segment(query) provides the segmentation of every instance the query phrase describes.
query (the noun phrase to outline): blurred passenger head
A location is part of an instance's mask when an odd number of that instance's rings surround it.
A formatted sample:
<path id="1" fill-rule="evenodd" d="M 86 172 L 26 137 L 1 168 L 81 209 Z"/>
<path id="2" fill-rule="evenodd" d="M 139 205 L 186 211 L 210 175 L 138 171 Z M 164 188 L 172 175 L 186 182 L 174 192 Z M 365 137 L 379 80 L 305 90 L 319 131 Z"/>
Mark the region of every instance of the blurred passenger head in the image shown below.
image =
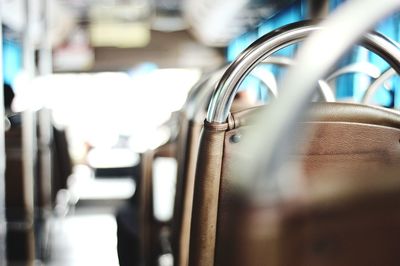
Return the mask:
<path id="1" fill-rule="evenodd" d="M 257 97 L 256 91 L 252 89 L 243 89 L 238 92 L 235 97 L 231 108 L 231 112 L 239 111 L 245 109 L 259 105 L 260 105 L 260 103 Z"/>
<path id="2" fill-rule="evenodd" d="M 5 83 L 3 88 L 4 88 L 3 94 L 4 96 L 4 107 L 6 111 L 10 110 L 11 109 L 11 105 L 15 95 L 13 90 L 11 86 L 9 84 Z"/>

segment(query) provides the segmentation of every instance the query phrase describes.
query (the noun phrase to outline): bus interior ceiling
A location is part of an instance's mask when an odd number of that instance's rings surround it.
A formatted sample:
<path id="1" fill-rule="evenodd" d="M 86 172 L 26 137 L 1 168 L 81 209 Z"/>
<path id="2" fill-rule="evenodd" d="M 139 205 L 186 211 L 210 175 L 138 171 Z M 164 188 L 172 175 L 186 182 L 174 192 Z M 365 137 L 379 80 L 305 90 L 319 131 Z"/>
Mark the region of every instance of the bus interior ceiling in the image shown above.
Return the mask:
<path id="1" fill-rule="evenodd" d="M 0 79 L 3 86 L 0 133 L 0 266 L 76 266 L 85 265 L 124 266 L 301 265 L 372 265 L 399 266 L 400 210 L 400 168 L 400 45 L 400 1 L 390 0 L 235 0 L 0 0 Z"/>

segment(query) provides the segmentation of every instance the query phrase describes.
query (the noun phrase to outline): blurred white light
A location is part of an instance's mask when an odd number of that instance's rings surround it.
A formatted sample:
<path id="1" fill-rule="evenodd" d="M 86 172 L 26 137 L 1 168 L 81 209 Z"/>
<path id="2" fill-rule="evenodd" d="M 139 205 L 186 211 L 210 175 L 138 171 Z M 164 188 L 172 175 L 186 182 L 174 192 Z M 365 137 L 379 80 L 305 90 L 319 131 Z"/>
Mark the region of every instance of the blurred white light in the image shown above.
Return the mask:
<path id="1" fill-rule="evenodd" d="M 177 171 L 177 162 L 174 158 L 160 157 L 154 160 L 153 167 L 153 199 L 154 215 L 157 220 L 162 221 L 167 221 L 172 218 L 174 201 L 175 190 Z"/>
<path id="2" fill-rule="evenodd" d="M 46 107 L 52 110 L 54 123 L 67 128 L 72 146 L 71 152 L 77 156 L 84 156 L 83 143 L 88 143 L 94 146 L 111 147 L 120 135 L 130 136 L 130 144 L 138 151 L 142 151 L 164 142 L 169 138 L 169 132 L 164 129 L 159 129 L 160 125 L 169 119 L 172 112 L 180 109 L 185 101 L 189 90 L 200 77 L 200 71 L 187 69 L 162 69 L 140 76 L 130 77 L 125 73 L 71 74 L 56 74 L 37 77 L 31 80 L 21 76 L 17 89 L 14 110 L 19 111 L 35 108 Z"/>

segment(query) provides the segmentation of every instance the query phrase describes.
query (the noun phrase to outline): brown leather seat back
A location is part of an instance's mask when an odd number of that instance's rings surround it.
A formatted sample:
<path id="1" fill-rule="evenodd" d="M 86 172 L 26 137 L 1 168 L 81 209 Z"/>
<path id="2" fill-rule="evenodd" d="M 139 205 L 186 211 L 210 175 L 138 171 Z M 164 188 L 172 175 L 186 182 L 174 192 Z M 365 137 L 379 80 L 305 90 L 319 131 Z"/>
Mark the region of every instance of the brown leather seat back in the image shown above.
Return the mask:
<path id="1" fill-rule="evenodd" d="M 188 265 L 189 244 L 191 219 L 192 214 L 193 198 L 194 182 L 200 136 L 203 125 L 203 121 L 206 115 L 206 110 L 215 84 L 222 74 L 219 70 L 204 76 L 192 90 L 189 95 L 186 104 L 180 114 L 180 131 L 178 136 L 177 149 L 178 172 L 174 205 L 174 209 L 172 229 L 172 247 L 174 258 L 174 264 L 184 266 Z"/>
<path id="2" fill-rule="evenodd" d="M 52 166 L 53 170 L 52 175 L 53 175 L 52 186 L 52 200 L 54 205 L 55 203 L 56 197 L 59 190 L 67 188 L 67 184 L 68 178 L 72 173 L 72 169 L 73 167 L 71 158 L 69 153 L 67 135 L 65 130 L 53 127 L 53 131 L 52 152 Z"/>
<path id="3" fill-rule="evenodd" d="M 7 258 L 9 261 L 25 263 L 33 262 L 35 258 L 34 233 L 34 206 L 33 197 L 34 189 L 32 185 L 32 180 L 27 180 L 23 170 L 24 165 L 23 160 L 22 133 L 22 129 L 20 125 L 13 125 L 5 134 L 6 169 L 5 174 L 5 198 L 7 226 Z"/>
<path id="4" fill-rule="evenodd" d="M 141 256 L 147 262 L 155 260 L 159 254 L 159 237 L 161 228 L 163 224 L 155 220 L 153 213 L 153 193 L 152 189 L 153 175 L 152 167 L 156 157 L 175 157 L 178 163 L 173 215 L 171 229 L 172 251 L 176 265 L 187 265 L 188 249 L 190 230 L 190 225 L 192 206 L 194 179 L 200 132 L 203 124 L 195 119 L 188 118 L 187 113 L 183 111 L 179 113 L 179 131 L 177 139 L 172 143 L 159 147 L 154 150 L 149 150 L 142 155 L 141 164 L 141 178 L 138 185 L 140 197 L 139 198 L 141 242 Z"/>
<path id="5" fill-rule="evenodd" d="M 392 172 L 384 173 L 388 168 L 372 170 L 368 169 L 361 169 L 356 173 L 330 176 L 328 173 L 317 181 L 305 191 L 304 203 L 293 211 L 288 210 L 283 213 L 281 222 L 282 230 L 279 238 L 282 244 L 282 253 L 291 253 L 278 259 L 279 265 L 305 265 L 309 266 L 322 265 L 399 265 L 400 259 L 397 249 L 400 243 L 400 180 L 396 173 L 400 170 L 398 166 Z M 331 181 L 326 179 L 335 179 Z"/>
<path id="6" fill-rule="evenodd" d="M 225 255 L 219 258 L 219 265 L 230 265 L 234 266 L 245 265 L 293 266 L 370 265 L 387 265 L 394 266 L 399 264 L 400 258 L 397 249 L 400 243 L 400 225 L 399 220 L 400 200 L 400 179 L 398 178 L 399 166 L 377 171 L 340 171 L 320 173 L 313 183 L 302 187 L 297 194 L 288 192 L 291 188 L 284 185 L 280 186 L 280 197 L 277 201 L 257 206 L 240 202 L 237 209 L 231 209 L 230 218 L 243 217 L 230 224 L 230 233 L 222 236 L 218 239 L 225 244 Z"/>
<path id="7" fill-rule="evenodd" d="M 298 147 L 297 152 L 294 156 L 304 155 L 304 167 L 306 176 L 318 173 L 323 167 L 332 167 L 336 169 L 345 169 L 357 171 L 361 169 L 366 171 L 380 169 L 400 163 L 400 114 L 386 109 L 353 104 L 336 103 L 314 104 L 310 111 L 311 116 L 309 123 L 315 128 L 310 146 Z M 227 249 L 220 245 L 219 237 L 224 234 L 224 230 L 229 230 L 228 223 L 225 218 L 230 205 L 235 203 L 230 201 L 228 197 L 232 189 L 229 183 L 236 165 L 240 162 L 231 160 L 234 155 L 246 156 L 240 153 L 237 143 L 247 136 L 252 128 L 252 114 L 264 107 L 258 107 L 232 114 L 227 123 L 217 124 L 211 124 L 206 122 L 201 141 L 196 176 L 190 247 L 190 265 L 208 265 L 219 264 L 219 259 L 230 255 L 225 253 Z"/>
<path id="8" fill-rule="evenodd" d="M 175 157 L 175 143 L 167 143 L 154 150 L 149 150 L 142 154 L 141 159 L 141 177 L 138 181 L 139 195 L 139 217 L 140 245 L 139 243 L 140 251 L 140 256 L 144 265 L 153 265 L 156 261 L 159 250 L 158 242 L 161 226 L 162 228 L 162 223 L 156 220 L 154 216 L 153 203 L 153 192 L 152 188 L 153 184 L 153 163 L 155 158 L 160 157 Z"/>
<path id="9" fill-rule="evenodd" d="M 154 218 L 153 213 L 152 168 L 155 157 L 172 157 L 176 158 L 178 165 L 173 214 L 171 226 L 171 244 L 174 257 L 174 264 L 179 265 L 187 265 L 189 235 L 194 183 L 194 175 L 198 151 L 199 138 L 203 120 L 205 116 L 206 106 L 209 100 L 213 87 L 209 86 L 217 77 L 205 76 L 192 89 L 189 93 L 187 101 L 184 107 L 178 114 L 178 118 L 179 131 L 177 137 L 168 147 L 162 146 L 154 150 L 150 150 L 143 154 L 141 162 L 141 178 L 139 186 L 140 196 L 140 207 L 141 247 L 141 255 L 147 263 L 155 258 L 159 255 L 159 249 L 160 224 Z"/>
<path id="10" fill-rule="evenodd" d="M 194 181 L 200 134 L 202 127 L 202 123 L 193 119 L 189 119 L 183 111 L 181 122 L 181 129 L 178 147 L 178 172 L 174 205 L 174 209 L 172 239 L 174 258 L 176 265 L 187 265 L 188 257 L 188 250 L 190 234 L 190 225 L 193 201 L 193 193 Z"/>
<path id="11" fill-rule="evenodd" d="M 139 205 L 139 218 L 138 220 L 140 236 L 139 237 L 140 241 L 139 245 L 140 251 L 140 257 L 143 262 L 149 263 L 148 260 L 151 259 L 152 250 L 151 247 L 151 241 L 153 222 L 153 214 L 152 193 L 151 189 L 152 185 L 152 165 L 154 153 L 153 151 L 147 151 L 141 155 L 140 170 L 141 170 L 140 175 L 141 174 L 137 184 L 139 195 L 138 201 Z"/>

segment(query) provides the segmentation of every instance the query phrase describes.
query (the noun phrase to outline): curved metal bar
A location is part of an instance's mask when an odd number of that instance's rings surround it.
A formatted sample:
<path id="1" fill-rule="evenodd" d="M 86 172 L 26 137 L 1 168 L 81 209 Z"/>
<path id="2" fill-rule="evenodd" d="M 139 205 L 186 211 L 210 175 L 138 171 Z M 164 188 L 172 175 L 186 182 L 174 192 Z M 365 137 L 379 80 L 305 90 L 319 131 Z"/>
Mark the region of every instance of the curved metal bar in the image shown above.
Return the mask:
<path id="1" fill-rule="evenodd" d="M 224 73 L 229 67 L 225 66 L 205 76 L 193 87 L 189 94 L 184 108 L 189 119 L 199 120 L 203 120 L 204 118 L 200 113 L 205 109 L 205 105 L 208 104 L 211 94 Z M 277 98 L 279 94 L 276 80 L 271 72 L 263 69 L 256 68 L 248 74 L 258 79 L 263 83 L 274 98 Z M 263 60 L 260 64 L 263 65 L 276 65 L 286 67 L 294 65 L 294 59 L 282 56 L 272 56 Z M 322 99 L 327 102 L 333 102 L 336 100 L 332 89 L 327 82 L 321 80 L 318 82 L 319 88 L 319 92 Z"/>
<path id="2" fill-rule="evenodd" d="M 356 62 L 358 63 L 351 64 L 339 69 L 331 74 L 325 79 L 328 83 L 340 76 L 343 75 L 353 73 L 362 73 L 370 77 L 375 79 L 379 77 L 381 73 L 380 69 L 376 66 L 368 62 Z"/>
<path id="3" fill-rule="evenodd" d="M 211 100 L 207 116 L 207 121 L 210 122 L 222 123 L 226 121 L 231 106 L 239 85 L 248 73 L 258 64 L 263 60 L 275 52 L 292 44 L 299 42 L 307 37 L 312 33 L 317 32 L 324 28 L 322 25 L 313 25 L 311 21 L 304 21 L 288 25 L 263 36 L 246 49 L 228 68 L 219 82 Z M 377 33 L 369 33 L 364 37 L 363 46 L 382 56 L 394 68 L 400 72 L 400 53 L 397 46 L 386 38 Z"/>
<path id="4" fill-rule="evenodd" d="M 195 121 L 204 121 L 204 114 L 213 92 L 218 82 L 228 67 L 224 67 L 216 72 L 209 76 L 207 80 L 201 84 L 198 92 L 195 97 L 191 102 L 187 104 L 186 109 L 186 113 L 188 118 Z M 277 97 L 277 84 L 271 72 L 268 71 L 263 73 L 256 72 L 249 74 L 252 76 L 260 80 L 266 87 L 273 97 Z"/>
<path id="5" fill-rule="evenodd" d="M 294 59 L 292 58 L 287 57 L 283 56 L 272 56 L 265 59 L 260 63 L 263 64 L 271 64 L 281 66 L 290 66 L 294 64 Z"/>
<path id="6" fill-rule="evenodd" d="M 198 115 L 204 108 L 204 104 L 208 104 L 211 94 L 224 73 L 228 67 L 226 66 L 206 76 L 198 82 L 196 86 L 191 91 L 188 96 L 185 106 L 186 111 L 189 118 L 196 120 Z M 279 94 L 277 83 L 271 72 L 259 69 L 255 69 L 248 75 L 250 75 L 258 79 L 263 83 L 274 98 L 277 98 Z M 294 59 L 282 56 L 271 56 L 262 61 L 260 64 L 265 65 L 275 65 L 287 67 L 294 64 Z M 336 100 L 332 89 L 327 82 L 320 80 L 319 83 L 319 92 L 323 100 L 327 102 L 333 102 Z M 202 117 L 198 119 L 205 119 Z"/>
<path id="7" fill-rule="evenodd" d="M 336 98 L 331 87 L 327 82 L 323 80 L 319 80 L 318 83 L 320 90 L 319 89 L 320 95 L 321 95 L 323 100 L 327 102 L 335 102 L 336 100 Z"/>
<path id="8" fill-rule="evenodd" d="M 288 157 L 291 149 L 304 134 L 295 130 L 297 122 L 301 120 L 307 108 L 309 99 L 314 92 L 316 83 L 319 79 L 327 74 L 341 56 L 371 28 L 379 21 L 396 10 L 400 10 L 400 1 L 384 0 L 379 1 L 371 0 L 356 0 L 343 3 L 329 18 L 322 22 L 321 26 L 324 30 L 316 32 L 309 37 L 299 50 L 296 58 L 297 62 L 288 72 L 281 85 L 284 89 L 279 99 L 264 113 L 259 118 L 261 128 L 258 129 L 250 142 L 243 141 L 243 145 L 255 155 L 251 158 L 256 162 L 248 164 L 247 169 L 238 169 L 239 173 L 232 181 L 236 191 L 245 193 L 254 204 L 263 204 L 268 190 L 272 187 L 268 184 L 287 181 L 276 177 L 291 176 L 283 173 L 284 163 Z M 369 34 L 364 41 L 365 46 L 383 57 L 396 71 L 400 73 L 400 51 L 396 45 L 387 41 L 377 34 Z M 357 23 L 354 23 L 354 12 L 357 12 Z M 263 157 L 262 168 L 260 162 L 255 159 Z M 329 53 L 320 47 L 329 47 Z M 262 138 L 264 145 L 259 145 Z M 264 137 L 267 132 L 269 138 Z M 246 176 L 250 178 L 238 178 Z"/>
<path id="9" fill-rule="evenodd" d="M 265 58 L 280 49 L 302 40 L 314 30 L 320 29 L 318 25 L 313 25 L 309 22 L 302 22 L 283 27 L 270 33 L 265 35 L 256 41 L 248 48 L 240 54 L 236 60 L 230 65 L 218 84 L 216 89 L 213 94 L 208 110 L 207 117 L 207 122 L 216 122 L 221 123 L 226 121 L 229 111 L 238 88 L 237 86 L 252 69 Z"/>
<path id="10" fill-rule="evenodd" d="M 261 80 L 265 80 L 264 84 L 268 85 L 269 90 L 276 99 L 278 95 L 278 88 L 275 77 L 273 81 L 272 78 L 268 77 L 267 78 L 268 74 L 272 74 L 268 71 L 268 72 L 261 71 L 261 69 L 256 68 L 249 74 L 257 77 Z M 319 87 L 318 91 L 322 99 L 327 102 L 332 102 L 336 101 L 335 96 L 331 87 L 326 81 L 320 80 L 318 83 Z M 260 64 L 273 64 L 286 67 L 294 65 L 294 60 L 291 58 L 280 56 L 273 56 L 265 59 Z"/>
<path id="11" fill-rule="evenodd" d="M 386 81 L 398 73 L 392 68 L 391 68 L 387 70 L 381 75 L 369 86 L 365 92 L 361 101 L 361 102 L 365 104 L 369 102 L 372 98 L 372 97 L 376 92 L 383 84 Z"/>

